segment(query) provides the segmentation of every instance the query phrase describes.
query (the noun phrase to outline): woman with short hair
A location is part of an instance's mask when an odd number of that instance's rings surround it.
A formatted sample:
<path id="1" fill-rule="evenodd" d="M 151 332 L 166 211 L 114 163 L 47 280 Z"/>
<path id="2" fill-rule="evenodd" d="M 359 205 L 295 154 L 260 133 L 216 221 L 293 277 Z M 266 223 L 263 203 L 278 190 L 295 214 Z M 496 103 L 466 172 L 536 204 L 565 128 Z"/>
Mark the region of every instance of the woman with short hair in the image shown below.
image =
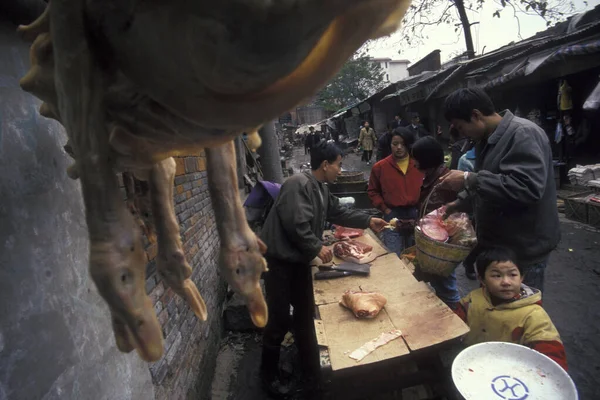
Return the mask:
<path id="1" fill-rule="evenodd" d="M 406 222 L 407 229 L 395 230 L 384 230 L 382 239 L 385 245 L 392 251 L 399 255 L 407 247 L 411 247 L 414 231 L 409 221 L 417 220 L 420 191 L 423 180 L 423 175 L 416 167 L 414 161 L 410 156 L 410 150 L 414 140 L 414 136 L 407 128 L 395 128 L 391 137 L 391 155 L 376 163 L 371 171 L 368 188 L 368 194 L 373 206 L 384 212 L 384 219 L 389 222 L 393 217 Z"/>

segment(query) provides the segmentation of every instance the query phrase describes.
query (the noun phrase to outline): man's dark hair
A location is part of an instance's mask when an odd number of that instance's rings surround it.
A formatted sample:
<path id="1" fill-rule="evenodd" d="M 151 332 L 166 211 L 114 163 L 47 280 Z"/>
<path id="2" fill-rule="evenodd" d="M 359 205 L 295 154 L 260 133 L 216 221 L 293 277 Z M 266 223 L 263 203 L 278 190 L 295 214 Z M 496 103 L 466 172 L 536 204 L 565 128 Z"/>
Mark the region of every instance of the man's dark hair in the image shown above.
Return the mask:
<path id="1" fill-rule="evenodd" d="M 446 98 L 444 106 L 444 113 L 446 120 L 458 119 L 470 122 L 473 110 L 478 110 L 485 116 L 490 116 L 496 112 L 495 107 L 490 97 L 480 88 L 463 88 L 455 91 Z"/>
<path id="2" fill-rule="evenodd" d="M 328 143 L 324 140 L 322 140 L 312 148 L 310 153 L 311 159 L 311 169 L 314 171 L 318 169 L 325 160 L 331 163 L 335 162 L 338 156 L 343 156 L 343 153 L 341 149 L 333 143 Z"/>
<path id="3" fill-rule="evenodd" d="M 410 152 L 415 141 L 415 135 L 408 129 L 404 127 L 398 127 L 393 130 L 392 135 L 390 139 L 390 146 L 394 136 L 400 136 L 403 140 L 404 144 L 408 151 L 410 154 Z"/>
<path id="4" fill-rule="evenodd" d="M 486 271 L 491 264 L 495 262 L 506 262 L 510 261 L 516 265 L 522 277 L 523 275 L 523 270 L 518 261 L 515 253 L 510 249 L 502 247 L 490 247 L 482 250 L 479 254 L 476 260 L 477 273 L 482 280 Z"/>
<path id="5" fill-rule="evenodd" d="M 315 130 L 315 129 L 312 125 L 311 127 L 310 125 L 309 130 Z"/>
<path id="6" fill-rule="evenodd" d="M 398 113 L 394 115 L 394 119 L 396 117 L 401 118 L 399 113 Z"/>
<path id="7" fill-rule="evenodd" d="M 428 136 L 420 139 L 415 142 L 412 147 L 412 156 L 419 164 L 419 168 L 422 170 L 438 167 L 444 163 L 444 152 L 443 147 L 433 138 Z"/>

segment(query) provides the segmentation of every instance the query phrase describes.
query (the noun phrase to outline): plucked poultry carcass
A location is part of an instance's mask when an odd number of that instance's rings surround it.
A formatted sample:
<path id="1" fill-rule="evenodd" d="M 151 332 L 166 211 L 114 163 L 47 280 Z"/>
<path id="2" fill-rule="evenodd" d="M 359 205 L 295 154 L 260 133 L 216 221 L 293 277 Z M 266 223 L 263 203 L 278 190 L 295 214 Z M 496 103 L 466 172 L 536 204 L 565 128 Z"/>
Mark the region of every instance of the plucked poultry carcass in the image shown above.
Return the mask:
<path id="1" fill-rule="evenodd" d="M 352 311 L 357 318 L 375 318 L 387 302 L 386 298 L 381 294 L 374 292 L 359 292 L 348 290 L 343 295 L 340 304 Z"/>
<path id="2" fill-rule="evenodd" d="M 33 41 L 30 53 L 32 67 L 21 83 L 22 88 L 44 101 L 39 112 L 64 124 L 68 137 L 68 149 L 75 162 L 66 172 L 81 182 L 90 241 L 90 274 L 104 300 L 109 304 L 118 349 L 127 353 L 135 348 L 144 360 L 155 361 L 163 355 L 162 333 L 151 302 L 144 290 L 146 260 L 138 224 L 121 198 L 115 172 L 127 171 L 148 184 L 149 202 L 158 244 L 157 268 L 165 283 L 186 300 L 199 318 L 206 319 L 206 307 L 191 277 L 191 269 L 185 258 L 173 205 L 174 155 L 196 154 L 206 147 L 208 183 L 221 243 L 219 267 L 232 288 L 244 297 L 255 325 L 265 326 L 268 314 L 258 280 L 267 266 L 261 254 L 266 250 L 248 226 L 237 188 L 233 139 L 243 132 L 249 133 L 249 146 L 256 148 L 261 142 L 256 132 L 261 125 L 312 96 L 365 40 L 389 34 L 396 28 L 411 1 L 407 0 L 323 0 L 271 1 L 230 0 L 219 2 L 199 0 L 160 0 L 145 2 L 130 0 L 51 0 L 42 16 L 28 26 L 18 28 L 25 39 Z"/>

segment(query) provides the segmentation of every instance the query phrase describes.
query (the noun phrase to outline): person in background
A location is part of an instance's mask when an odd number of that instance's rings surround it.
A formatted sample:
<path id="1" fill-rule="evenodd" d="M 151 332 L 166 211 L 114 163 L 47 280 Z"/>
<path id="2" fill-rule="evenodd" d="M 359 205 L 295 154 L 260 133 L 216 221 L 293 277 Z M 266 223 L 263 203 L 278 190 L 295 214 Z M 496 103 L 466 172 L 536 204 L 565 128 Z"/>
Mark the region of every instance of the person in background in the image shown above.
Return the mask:
<path id="1" fill-rule="evenodd" d="M 391 124 L 391 128 L 392 130 L 400 127 L 405 127 L 408 125 L 409 125 L 407 121 L 403 120 L 400 115 L 401 114 L 396 114 L 394 117 L 394 119 Z"/>
<path id="2" fill-rule="evenodd" d="M 420 117 L 418 113 L 413 113 L 411 120 L 411 124 L 407 128 L 412 132 L 415 137 L 415 139 L 419 139 L 426 136 L 430 136 L 430 134 L 420 122 Z"/>
<path id="3" fill-rule="evenodd" d="M 391 139 L 393 130 L 391 127 L 394 123 L 387 124 L 387 130 L 378 140 L 376 159 L 377 162 L 387 157 L 391 154 Z"/>
<path id="4" fill-rule="evenodd" d="M 475 148 L 472 148 L 460 157 L 458 164 L 458 170 L 466 172 L 471 172 L 474 170 L 475 158 Z M 476 280 L 475 265 L 475 261 L 479 250 L 479 246 L 476 246 L 462 263 L 465 268 L 465 272 L 468 279 L 472 280 Z M 472 221 L 474 226 L 477 226 L 475 222 L 471 215 Z"/>
<path id="5" fill-rule="evenodd" d="M 477 268 L 480 282 L 482 287 L 474 290 L 461 300 L 454 312 L 469 326 L 470 331 L 465 337 L 463 343 L 468 346 L 480 343 L 493 341 L 514 343 L 529 347 L 551 358 L 566 370 L 568 369 L 566 353 L 558 331 L 545 311 L 542 307 L 542 291 L 523 284 L 523 271 L 513 251 L 506 248 L 485 248 L 477 258 Z"/>
<path id="6" fill-rule="evenodd" d="M 560 239 L 560 234 L 552 156 L 549 140 L 544 130 L 531 121 L 514 116 L 508 109 L 498 114 L 491 99 L 481 88 L 458 89 L 445 100 L 445 117 L 460 133 L 476 142 L 475 172 L 452 171 L 441 178 L 440 186 L 460 192 L 457 201 L 450 203 L 447 208 L 447 214 L 459 211 L 468 212 L 473 206 L 478 242 L 482 247 L 499 246 L 510 248 L 515 251 L 524 273 L 524 283 L 543 291 L 544 275 L 550 252 L 555 249 Z"/>
<path id="7" fill-rule="evenodd" d="M 425 208 L 425 200 L 429 197 L 427 207 L 423 210 L 423 214 L 427 214 L 457 199 L 457 193 L 453 190 L 436 187 L 440 178 L 451 171 L 444 165 L 444 153 L 442 145 L 436 141 L 433 137 L 425 137 L 416 141 L 412 147 L 411 154 L 416 166 L 424 175 L 419 204 Z"/>
<path id="8" fill-rule="evenodd" d="M 467 146 L 469 141 L 466 137 L 461 137 L 457 130 L 451 125 L 450 131 L 451 141 L 450 147 L 451 153 L 450 169 L 457 169 L 459 160 L 466 151 Z"/>
<path id="9" fill-rule="evenodd" d="M 368 121 L 365 121 L 363 127 L 360 132 L 358 143 L 363 149 L 363 153 L 362 160 L 367 162 L 367 165 L 370 165 L 370 161 L 372 157 L 373 150 L 377 142 L 377 138 L 374 131 L 370 126 Z"/>
<path id="10" fill-rule="evenodd" d="M 425 137 L 416 141 L 412 147 L 411 153 L 416 167 L 425 175 L 422 186 L 419 203 L 422 216 L 439 208 L 452 201 L 456 200 L 457 194 L 455 191 L 436 187 L 440 178 L 451 171 L 444 165 L 444 153 L 442 145 L 436 141 L 433 137 Z M 419 279 L 430 282 L 434 288 L 438 297 L 443 301 L 451 308 L 456 308 L 460 297 L 457 285 L 456 274 L 454 270 L 449 276 L 445 277 L 419 272 Z"/>
<path id="11" fill-rule="evenodd" d="M 368 195 L 373 206 L 383 212 L 385 221 L 389 221 L 393 218 L 406 221 L 416 221 L 418 214 L 418 206 L 421 186 L 423 182 L 423 175 L 416 167 L 414 161 L 410 156 L 410 149 L 415 140 L 413 135 L 407 128 L 397 128 L 392 132 L 391 149 L 391 155 L 376 163 L 373 167 L 370 175 L 368 187 Z M 387 229 L 383 233 L 383 241 L 390 251 L 395 252 L 398 256 L 407 247 L 412 245 L 411 239 L 415 232 L 411 229 L 405 229 L 401 231 L 395 231 Z"/>
<path id="12" fill-rule="evenodd" d="M 306 137 L 305 142 L 305 155 L 310 154 L 311 150 L 320 140 L 320 138 L 319 134 L 315 132 L 315 128 L 312 126 L 310 127 L 309 128 L 309 133 Z"/>
<path id="13" fill-rule="evenodd" d="M 458 164 L 456 169 L 466 172 L 473 172 L 475 168 L 475 148 L 472 148 L 460 157 Z"/>
<path id="14" fill-rule="evenodd" d="M 266 219 L 260 236 L 267 247 L 265 256 L 269 269 L 264 275 L 267 305 L 269 312 L 268 322 L 263 335 L 262 361 L 260 370 L 263 384 L 266 390 L 274 396 L 284 396 L 291 388 L 282 381 L 279 371 L 280 346 L 290 328 L 290 305 L 294 306 L 293 321 L 295 342 L 298 347 L 302 369 L 307 381 L 317 372 L 318 364 L 313 326 L 314 305 L 310 262 L 318 256 L 325 263 L 331 261 L 333 257 L 331 249 L 323 245 L 322 236 L 326 221 L 344 226 L 364 229 L 369 228 L 378 233 L 387 223 L 383 220 L 340 205 L 339 199 L 330 192 L 326 183 L 333 183 L 341 173 L 342 152 L 335 144 L 322 141 L 311 149 L 311 171 L 293 175 L 285 181 L 276 200 Z"/>

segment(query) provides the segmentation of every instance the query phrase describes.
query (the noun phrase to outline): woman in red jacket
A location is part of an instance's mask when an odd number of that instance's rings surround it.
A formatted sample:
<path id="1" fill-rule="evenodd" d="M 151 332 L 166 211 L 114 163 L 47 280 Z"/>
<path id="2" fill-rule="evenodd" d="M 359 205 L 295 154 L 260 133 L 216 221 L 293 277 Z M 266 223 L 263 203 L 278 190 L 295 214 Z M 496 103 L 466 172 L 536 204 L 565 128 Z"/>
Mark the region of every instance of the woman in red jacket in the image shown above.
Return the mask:
<path id="1" fill-rule="evenodd" d="M 414 162 L 410 156 L 410 149 L 415 140 L 413 135 L 407 128 L 397 128 L 392 132 L 391 145 L 391 155 L 378 162 L 373 166 L 369 181 L 368 194 L 373 206 L 384 212 L 384 219 L 389 222 L 393 217 L 402 220 L 417 220 L 420 191 L 424 176 L 415 166 Z M 412 228 L 399 231 L 385 230 L 383 233 L 383 240 L 388 249 L 399 255 L 405 248 L 410 246 L 413 235 Z"/>

